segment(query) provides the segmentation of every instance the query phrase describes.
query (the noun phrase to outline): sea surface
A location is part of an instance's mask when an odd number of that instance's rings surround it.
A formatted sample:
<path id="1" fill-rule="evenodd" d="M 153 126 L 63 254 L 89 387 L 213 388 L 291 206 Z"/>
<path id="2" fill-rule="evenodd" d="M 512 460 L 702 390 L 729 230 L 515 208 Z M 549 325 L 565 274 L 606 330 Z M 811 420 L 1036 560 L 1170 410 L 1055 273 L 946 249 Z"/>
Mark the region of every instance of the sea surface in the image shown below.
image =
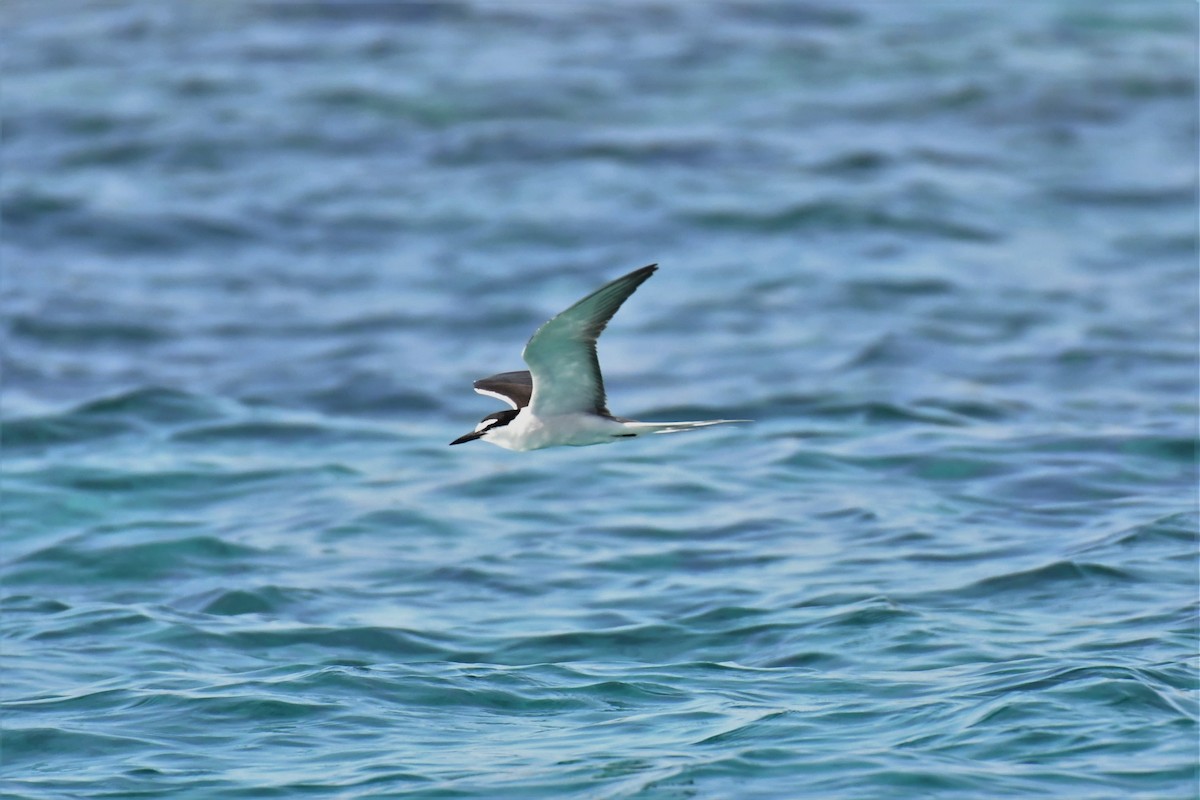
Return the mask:
<path id="1" fill-rule="evenodd" d="M 552 799 L 1193 798 L 1198 797 L 1197 233 L 1197 4 L 1188 0 L 988 2 L 422 2 L 6 0 L 0 8 L 3 317 L 0 792 L 7 798 L 407 798 Z M 539 323 L 605 282 L 652 261 L 662 266 L 615 317 L 599 347 L 613 413 L 648 420 L 751 418 L 755 423 L 592 447 L 513 453 L 481 443 L 446 446 L 500 404 L 470 391 L 474 378 L 523 367 L 519 350 Z"/>

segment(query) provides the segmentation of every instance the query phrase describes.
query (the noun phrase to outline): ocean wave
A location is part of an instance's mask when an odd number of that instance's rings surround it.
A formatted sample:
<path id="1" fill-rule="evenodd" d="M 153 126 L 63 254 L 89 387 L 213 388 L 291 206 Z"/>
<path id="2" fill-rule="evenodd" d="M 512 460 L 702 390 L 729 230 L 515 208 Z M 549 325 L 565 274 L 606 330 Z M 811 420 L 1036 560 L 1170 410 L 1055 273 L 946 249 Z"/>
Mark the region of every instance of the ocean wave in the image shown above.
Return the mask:
<path id="1" fill-rule="evenodd" d="M 0 615 L 5 661 L 4 778 L 11 797 L 425 797 L 498 798 L 1175 797 L 1196 795 L 1197 508 L 1195 222 L 1194 17 L 1170 4 L 988 3 L 961 10 L 945 4 L 697 3 L 174 3 L 108 0 L 53 14 L 45 2 L 5 5 L 3 257 L 6 270 Z M 645 419 L 747 418 L 755 423 L 598 447 L 513 453 L 482 444 L 448 448 L 492 403 L 470 393 L 472 378 L 520 365 L 520 345 L 549 316 L 607 278 L 654 260 L 663 270 L 623 308 L 599 343 L 614 408 Z"/>
<path id="2" fill-rule="evenodd" d="M 827 200 L 810 202 L 779 209 L 757 210 L 739 209 L 692 211 L 684 217 L 689 223 L 702 227 L 774 233 L 810 231 L 842 232 L 856 230 L 898 233 L 914 236 L 922 235 L 959 241 L 994 242 L 1004 237 L 1002 232 L 982 225 L 944 218 L 889 211 L 872 205 Z"/>
<path id="3" fill-rule="evenodd" d="M 84 547 L 85 536 L 76 536 L 65 541 L 31 551 L 10 562 L 5 579 L 13 585 L 37 584 L 51 578 L 54 574 L 69 573 L 82 580 L 120 584 L 132 580 L 158 580 L 189 575 L 205 574 L 224 565 L 243 567 L 264 555 L 255 548 L 207 535 L 194 535 L 187 537 L 167 537 L 159 540 L 136 543 L 111 543 L 102 545 L 94 541 L 95 537 L 86 537 L 88 545 Z"/>
<path id="4" fill-rule="evenodd" d="M 1119 568 L 1103 564 L 1063 560 L 1031 569 L 989 577 L 951 592 L 945 596 L 964 599 L 984 597 L 995 598 L 1010 595 L 1024 596 L 1031 600 L 1060 592 L 1068 588 L 1098 590 L 1103 588 L 1137 583 L 1137 576 Z"/>

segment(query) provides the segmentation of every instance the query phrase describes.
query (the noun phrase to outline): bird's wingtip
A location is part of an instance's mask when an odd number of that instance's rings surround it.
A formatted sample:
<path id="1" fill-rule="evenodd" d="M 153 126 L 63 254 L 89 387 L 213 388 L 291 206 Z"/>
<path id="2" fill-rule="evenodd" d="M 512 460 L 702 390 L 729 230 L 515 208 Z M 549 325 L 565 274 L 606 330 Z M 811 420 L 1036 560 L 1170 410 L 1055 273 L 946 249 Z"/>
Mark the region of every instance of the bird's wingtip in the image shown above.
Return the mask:
<path id="1" fill-rule="evenodd" d="M 647 279 L 657 271 L 659 264 L 655 262 L 637 269 L 628 274 L 625 278 L 637 278 L 639 284 L 643 281 Z"/>

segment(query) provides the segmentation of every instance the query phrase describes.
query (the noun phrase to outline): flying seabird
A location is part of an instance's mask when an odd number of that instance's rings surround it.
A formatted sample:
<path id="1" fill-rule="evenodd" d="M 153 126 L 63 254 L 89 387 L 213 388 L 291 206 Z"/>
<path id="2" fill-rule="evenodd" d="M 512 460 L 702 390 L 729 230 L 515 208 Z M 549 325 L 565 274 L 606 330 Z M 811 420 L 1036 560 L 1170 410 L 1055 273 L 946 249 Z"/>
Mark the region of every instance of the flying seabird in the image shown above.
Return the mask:
<path id="1" fill-rule="evenodd" d="M 449 443 L 455 445 L 479 439 L 517 452 L 557 446 L 582 446 L 607 443 L 648 434 L 670 433 L 702 427 L 750 420 L 718 420 L 671 422 L 641 422 L 614 416 L 609 412 L 596 349 L 597 338 L 624 301 L 658 269 L 655 263 L 636 270 L 601 287 L 542 325 L 527 342 L 522 355 L 530 370 L 500 373 L 474 382 L 475 392 L 504 401 L 512 408 L 485 416 L 473 431 Z"/>

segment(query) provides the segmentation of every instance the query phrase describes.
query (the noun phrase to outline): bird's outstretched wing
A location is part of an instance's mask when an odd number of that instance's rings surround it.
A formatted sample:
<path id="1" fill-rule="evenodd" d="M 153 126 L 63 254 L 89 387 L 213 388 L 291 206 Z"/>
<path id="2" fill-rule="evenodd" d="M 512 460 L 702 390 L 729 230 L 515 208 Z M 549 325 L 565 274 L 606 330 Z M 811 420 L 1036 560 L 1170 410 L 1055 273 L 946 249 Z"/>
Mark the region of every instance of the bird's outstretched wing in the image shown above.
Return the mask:
<path id="1" fill-rule="evenodd" d="M 578 412 L 608 415 L 605 392 L 596 350 L 597 339 L 609 321 L 626 299 L 658 268 L 652 263 L 611 282 L 579 301 L 544 324 L 536 331 L 525 346 L 523 357 L 532 372 L 533 390 L 529 406 L 539 416 Z"/>
<path id="2" fill-rule="evenodd" d="M 475 381 L 473 385 L 477 393 L 504 401 L 514 409 L 518 410 L 529 405 L 533 387 L 532 377 L 529 371 L 514 371 L 494 375 Z"/>

